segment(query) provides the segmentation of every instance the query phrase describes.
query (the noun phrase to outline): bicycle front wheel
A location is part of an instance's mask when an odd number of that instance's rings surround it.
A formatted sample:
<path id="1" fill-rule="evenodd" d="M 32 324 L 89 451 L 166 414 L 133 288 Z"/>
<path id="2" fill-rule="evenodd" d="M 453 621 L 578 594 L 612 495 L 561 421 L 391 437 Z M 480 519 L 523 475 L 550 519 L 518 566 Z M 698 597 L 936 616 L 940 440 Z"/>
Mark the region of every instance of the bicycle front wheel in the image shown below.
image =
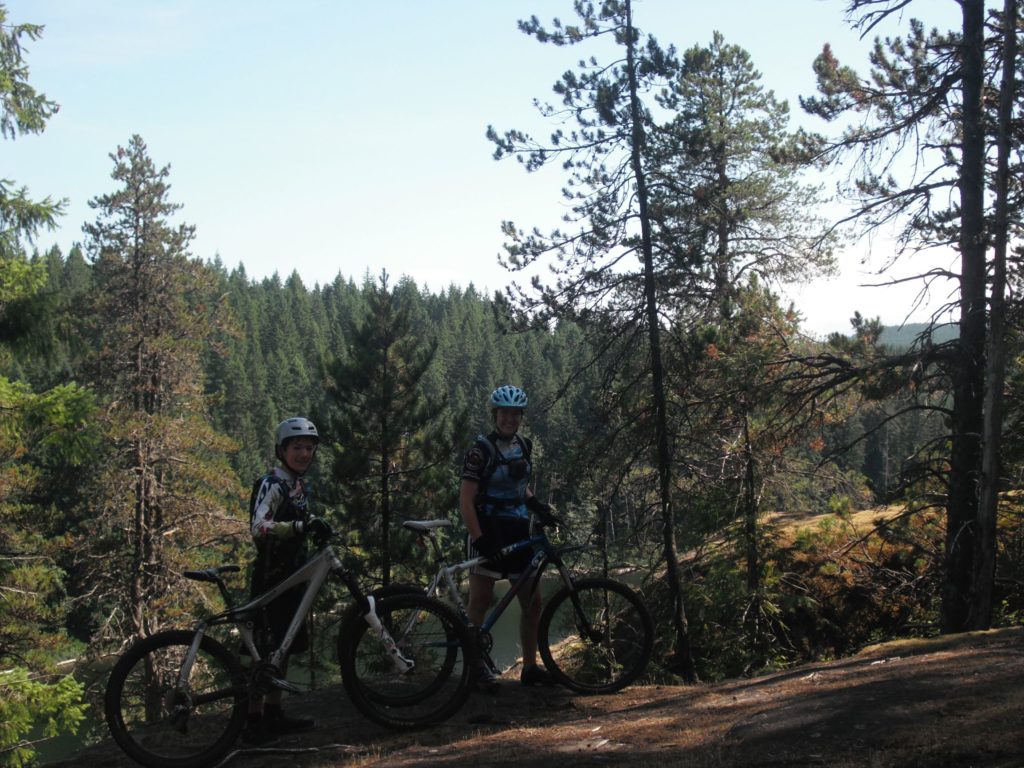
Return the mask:
<path id="1" fill-rule="evenodd" d="M 654 637 L 653 621 L 640 596 L 626 585 L 607 578 L 591 578 L 578 581 L 571 587 L 560 590 L 547 602 L 540 618 L 538 634 L 538 649 L 546 667 L 558 682 L 575 691 L 588 694 L 608 693 L 620 690 L 633 682 L 643 674 L 652 653 Z"/>
<path id="2" fill-rule="evenodd" d="M 113 738 L 129 757 L 149 768 L 198 768 L 211 764 L 228 752 L 245 725 L 248 699 L 245 673 L 235 656 L 213 638 L 204 636 L 185 685 L 179 685 L 182 665 L 195 634 L 187 630 L 170 630 L 138 641 L 123 654 L 110 673 L 104 697 L 105 717 Z"/>
<path id="3" fill-rule="evenodd" d="M 406 593 L 393 595 L 378 601 L 376 612 L 401 657 L 412 662 L 414 666 L 408 670 L 394 657 L 385 639 L 370 626 L 358 610 L 351 611 L 342 626 L 339 638 L 339 658 L 344 686 L 354 706 L 369 719 L 391 728 L 417 728 L 447 719 L 460 708 L 468 696 L 476 656 L 474 640 L 467 627 L 447 605 L 421 594 Z"/>

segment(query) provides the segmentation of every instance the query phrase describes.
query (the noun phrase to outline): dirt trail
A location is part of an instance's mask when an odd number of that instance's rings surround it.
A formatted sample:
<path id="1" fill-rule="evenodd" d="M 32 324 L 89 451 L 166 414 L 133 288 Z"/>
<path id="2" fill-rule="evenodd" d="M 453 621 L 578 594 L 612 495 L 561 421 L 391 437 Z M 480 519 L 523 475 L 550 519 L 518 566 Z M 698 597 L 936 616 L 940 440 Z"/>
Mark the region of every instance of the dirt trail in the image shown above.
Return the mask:
<path id="1" fill-rule="evenodd" d="M 523 689 L 511 678 L 493 695 L 474 694 L 467 706 L 446 724 L 411 734 L 396 734 L 371 725 L 351 708 L 340 689 L 330 689 L 292 700 L 292 710 L 319 718 L 317 731 L 277 742 L 270 751 L 240 750 L 224 763 L 233 768 L 259 768 L 282 765 L 425 768 L 429 766 L 497 766 L 513 768 L 620 766 L 651 768 L 665 765 L 710 768 L 825 766 L 832 768 L 1019 768 L 1024 765 L 1024 630 L 1014 629 L 876 646 L 852 658 L 806 666 L 758 678 L 689 687 L 636 686 L 613 696 L 581 697 L 561 689 Z M 60 764 L 64 768 L 91 768 L 133 765 L 106 741 Z"/>

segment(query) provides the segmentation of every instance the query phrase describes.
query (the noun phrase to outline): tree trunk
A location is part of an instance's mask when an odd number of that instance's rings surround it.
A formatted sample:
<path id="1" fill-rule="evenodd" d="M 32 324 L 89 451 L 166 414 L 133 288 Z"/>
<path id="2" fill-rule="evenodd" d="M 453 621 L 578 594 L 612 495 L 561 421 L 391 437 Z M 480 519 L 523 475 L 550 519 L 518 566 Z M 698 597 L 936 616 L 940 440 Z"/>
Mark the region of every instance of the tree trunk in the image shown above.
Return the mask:
<path id="1" fill-rule="evenodd" d="M 1003 391 L 1006 364 L 1005 321 L 1006 256 L 1008 233 L 1008 191 L 1010 142 L 1009 131 L 1015 92 L 1017 0 L 1005 0 L 1003 26 L 1003 69 L 998 118 L 998 143 L 992 279 L 985 399 L 981 498 L 978 517 L 978 537 L 970 625 L 972 629 L 989 629 L 992 621 L 992 591 L 996 568 L 998 496 L 1000 481 L 1000 451 L 1003 410 Z"/>
<path id="2" fill-rule="evenodd" d="M 962 153 L 959 185 L 961 197 L 961 258 L 959 358 L 956 363 L 953 397 L 953 427 L 945 553 L 945 568 L 941 615 L 941 630 L 946 633 L 965 631 L 970 628 L 970 611 L 978 530 L 978 504 L 985 369 L 986 303 L 985 245 L 983 212 L 984 178 L 984 135 L 982 97 L 984 44 L 983 35 L 984 0 L 961 0 L 963 16 L 963 37 L 961 56 L 963 100 L 962 111 Z"/>
<path id="3" fill-rule="evenodd" d="M 743 506 L 744 534 L 746 549 L 746 570 L 748 595 L 756 595 L 760 589 L 760 567 L 757 534 L 757 509 L 755 465 L 749 427 L 749 415 L 745 410 L 743 418 L 744 458 L 745 468 L 743 484 Z"/>
<path id="4" fill-rule="evenodd" d="M 648 206 L 648 195 L 641 157 L 641 152 L 645 139 L 641 116 L 635 67 L 635 37 L 630 0 L 626 0 L 627 65 L 630 93 L 630 112 L 632 129 L 631 148 L 631 162 L 636 181 L 637 199 L 640 218 L 646 311 L 651 359 L 652 391 L 654 401 L 661 522 L 663 529 L 663 551 L 666 562 L 668 587 L 672 606 L 671 621 L 675 636 L 675 656 L 674 665 L 686 682 L 697 682 L 698 678 L 692 652 L 682 592 L 678 554 L 675 539 L 671 458 L 667 422 L 667 404 L 661 348 L 658 306 L 654 276 L 652 235 Z"/>

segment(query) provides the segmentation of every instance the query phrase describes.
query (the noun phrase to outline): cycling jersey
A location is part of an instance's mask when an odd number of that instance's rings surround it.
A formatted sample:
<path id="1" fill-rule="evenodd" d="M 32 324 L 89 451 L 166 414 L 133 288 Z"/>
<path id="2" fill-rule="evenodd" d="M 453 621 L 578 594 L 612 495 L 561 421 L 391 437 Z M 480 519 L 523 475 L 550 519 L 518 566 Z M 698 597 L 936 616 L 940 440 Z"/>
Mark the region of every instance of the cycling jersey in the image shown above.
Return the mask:
<path id="1" fill-rule="evenodd" d="M 255 597 L 273 587 L 298 569 L 306 560 L 305 537 L 296 532 L 293 522 L 306 520 L 309 507 L 309 500 L 303 480 L 284 468 L 278 467 L 255 482 L 250 499 L 250 514 L 251 532 L 257 551 L 251 582 L 251 595 Z M 277 598 L 266 607 L 266 623 L 259 622 L 274 633 L 274 642 L 280 641 L 304 592 L 304 586 L 300 585 Z M 304 626 L 293 643 L 292 652 L 304 650 L 309 644 Z"/>
<path id="2" fill-rule="evenodd" d="M 257 544 L 270 537 L 277 538 L 292 538 L 296 534 L 292 522 L 305 520 L 308 508 L 308 499 L 302 480 L 283 467 L 278 467 L 259 479 L 254 486 L 250 502 L 250 513 L 251 533 Z"/>
<path id="3" fill-rule="evenodd" d="M 515 435 L 509 440 L 502 439 L 495 431 L 487 436 L 479 436 L 464 458 L 461 478 L 479 483 L 476 501 L 478 513 L 488 517 L 519 518 L 528 519 L 529 513 L 525 505 L 527 489 L 532 471 L 530 456 L 532 446 L 528 439 Z"/>
<path id="4" fill-rule="evenodd" d="M 486 437 L 481 435 L 465 455 L 461 478 L 477 482 L 476 509 L 482 532 L 492 537 L 503 547 L 529 536 L 529 512 L 526 506 L 527 491 L 532 470 L 530 441 L 516 434 L 508 441 L 493 432 Z M 533 557 L 532 550 L 526 549 L 503 558 L 495 564 L 494 577 L 521 572 Z M 469 556 L 475 556 L 475 551 L 469 541 Z M 493 573 L 481 571 L 487 576 Z"/>

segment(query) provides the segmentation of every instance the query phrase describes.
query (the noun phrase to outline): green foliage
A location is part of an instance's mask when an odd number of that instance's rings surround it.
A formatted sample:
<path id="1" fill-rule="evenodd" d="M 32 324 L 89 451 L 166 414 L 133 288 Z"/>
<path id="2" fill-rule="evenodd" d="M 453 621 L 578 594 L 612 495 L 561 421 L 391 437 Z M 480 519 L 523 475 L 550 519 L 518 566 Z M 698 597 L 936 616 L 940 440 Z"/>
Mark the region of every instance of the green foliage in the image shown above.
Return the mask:
<path id="1" fill-rule="evenodd" d="M 59 521 L 52 527 L 39 508 L 52 474 L 87 462 L 99 442 L 94 424 L 95 406 L 91 392 L 70 384 L 37 395 L 25 385 L 0 377 L 0 592 L 5 596 L 0 602 L 0 664 L 16 661 L 42 669 L 61 640 L 61 634 L 52 629 L 62 621 L 64 609 L 64 574 L 59 566 L 62 545 L 66 545 L 66 521 Z"/>
<path id="2" fill-rule="evenodd" d="M 37 292 L 45 282 L 46 278 L 45 270 L 41 264 L 35 264 L 16 256 L 4 256 L 0 266 L 0 308 L 5 308 L 12 300 L 25 296 L 29 296 Z"/>
<path id="3" fill-rule="evenodd" d="M 927 631 L 927 618 L 935 614 L 938 577 L 934 547 L 937 531 L 935 515 L 926 511 L 895 518 L 881 517 L 872 523 L 878 528 L 873 534 L 843 517 L 828 516 L 814 525 L 798 525 L 784 535 L 778 531 L 773 545 L 764 549 L 763 579 L 757 592 L 748 591 L 744 564 L 731 549 L 712 547 L 698 553 L 690 563 L 687 593 L 691 630 L 700 653 L 701 675 L 707 679 L 747 676 L 814 660 L 846 656 L 871 643 Z"/>
<path id="4" fill-rule="evenodd" d="M 0 454 L 0 765 L 25 765 L 35 757 L 35 747 L 25 736 L 40 728 L 44 738 L 75 731 L 83 718 L 82 687 L 70 676 L 51 682 L 42 675 L 50 671 L 55 656 L 66 643 L 60 627 L 66 613 L 64 571 L 58 566 L 64 526 L 50 527 L 45 515 L 37 514 L 46 491 L 63 472 L 86 461 L 95 448 L 93 395 L 72 382 L 38 391 L 18 378 L 11 347 L 33 333 L 31 307 L 48 278 L 46 264 L 26 259 L 21 241 L 33 238 L 41 228 L 51 227 L 63 206 L 50 200 L 32 201 L 26 189 L 5 178 L 0 181 L 0 344 Z M 7 9 L 0 4 L 0 136 L 9 140 L 25 133 L 40 133 L 58 106 L 28 84 L 28 66 L 23 57 L 23 38 L 37 40 L 42 27 L 7 23 Z"/>
<path id="5" fill-rule="evenodd" d="M 38 40 L 42 31 L 42 26 L 30 24 L 8 24 L 6 7 L 0 4 L 0 137 L 11 141 L 21 135 L 42 132 L 48 120 L 59 107 L 28 83 L 29 69 L 24 57 L 23 39 Z M 25 275 L 24 262 L 20 256 L 22 238 L 32 238 L 41 228 L 52 227 L 56 217 L 62 213 L 63 203 L 55 203 L 49 197 L 39 203 L 30 199 L 24 187 L 16 188 L 10 179 L 0 179 L 0 310 L 9 298 L 11 291 L 18 288 L 31 291 L 32 275 Z"/>
<path id="6" fill-rule="evenodd" d="M 22 667 L 0 671 L 0 766 L 19 768 L 31 763 L 35 756 L 34 743 L 25 739 L 28 734 L 39 728 L 42 738 L 51 738 L 63 733 L 76 733 L 86 714 L 86 706 L 82 703 L 83 686 L 70 675 L 61 677 L 50 683 Z"/>
<path id="7" fill-rule="evenodd" d="M 438 343 L 422 335 L 425 317 L 416 318 L 415 287 L 407 282 L 391 291 L 386 274 L 382 274 L 378 283 L 367 287 L 367 314 L 354 329 L 344 358 L 326 362 L 328 408 L 331 416 L 329 432 L 333 458 L 332 482 L 344 506 L 343 521 L 353 545 L 361 546 L 372 571 L 379 569 L 383 583 L 391 582 L 392 558 L 407 560 L 411 538 L 393 538 L 401 519 L 444 516 L 456 504 L 451 477 L 454 447 L 462 441 L 466 418 L 448 412 L 447 397 L 428 397 L 422 386 L 432 367 Z"/>

